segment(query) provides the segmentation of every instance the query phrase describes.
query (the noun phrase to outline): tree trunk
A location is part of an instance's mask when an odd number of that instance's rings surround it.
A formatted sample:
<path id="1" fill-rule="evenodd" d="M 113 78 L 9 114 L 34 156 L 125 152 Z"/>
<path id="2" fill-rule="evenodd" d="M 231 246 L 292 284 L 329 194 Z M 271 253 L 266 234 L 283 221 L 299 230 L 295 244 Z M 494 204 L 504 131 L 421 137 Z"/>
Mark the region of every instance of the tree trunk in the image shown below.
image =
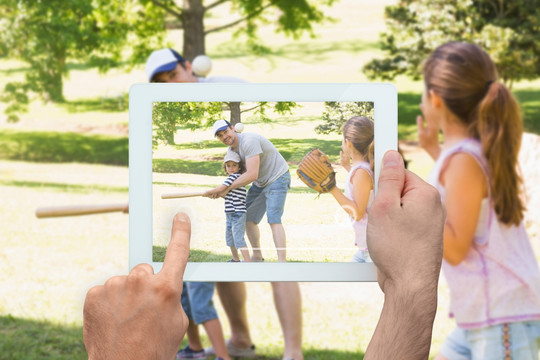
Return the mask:
<path id="1" fill-rule="evenodd" d="M 241 122 L 240 102 L 229 102 L 228 105 L 229 105 L 230 113 L 230 121 L 231 125 L 235 125 L 237 123 Z"/>
<path id="2" fill-rule="evenodd" d="M 183 55 L 186 60 L 191 61 L 198 55 L 205 54 L 204 16 L 205 10 L 201 0 L 183 0 L 182 18 L 183 30 Z"/>

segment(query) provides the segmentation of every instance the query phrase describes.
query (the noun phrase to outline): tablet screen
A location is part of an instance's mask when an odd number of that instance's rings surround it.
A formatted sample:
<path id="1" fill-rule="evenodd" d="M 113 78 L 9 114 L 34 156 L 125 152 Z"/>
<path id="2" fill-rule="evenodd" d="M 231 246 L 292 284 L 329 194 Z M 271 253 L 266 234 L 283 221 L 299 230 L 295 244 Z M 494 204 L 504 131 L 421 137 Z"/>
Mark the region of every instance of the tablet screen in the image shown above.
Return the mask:
<path id="1" fill-rule="evenodd" d="M 326 154 L 335 172 L 336 183 L 340 193 L 348 199 L 353 191 L 349 175 L 360 171 L 372 179 L 361 191 L 369 197 L 366 208 L 358 207 L 357 211 L 366 212 L 376 190 L 377 164 L 385 150 L 397 147 L 397 107 L 395 87 L 382 84 L 140 84 L 143 91 L 130 97 L 130 267 L 134 266 L 137 257 L 153 264 L 156 270 L 160 269 L 170 237 L 173 217 L 179 211 L 188 213 L 192 222 L 192 234 L 186 279 L 208 281 L 325 281 L 376 280 L 376 272 L 365 249 L 366 215 L 353 217 L 332 193 L 319 194 L 304 183 L 297 172 L 299 163 L 310 150 L 317 148 Z M 239 163 L 238 173 L 242 175 L 251 156 L 259 157 L 258 181 L 245 184 L 246 202 L 232 211 L 242 218 L 231 214 L 231 199 L 202 197 L 203 192 L 226 185 L 230 175 L 224 165 L 225 160 Z M 349 118 L 363 118 L 363 127 L 356 122 L 352 134 L 357 137 L 374 129 L 372 155 L 358 158 L 359 151 L 345 157 L 351 160 L 344 163 L 339 153 L 347 149 L 342 130 Z M 214 135 L 213 123 L 226 119 L 239 143 L 261 147 L 259 156 L 247 153 L 232 160 L 225 156 L 232 151 L 241 155 L 240 146 L 230 148 Z M 277 153 L 268 164 L 265 146 L 273 147 Z M 146 105 L 135 115 L 134 103 Z"/>

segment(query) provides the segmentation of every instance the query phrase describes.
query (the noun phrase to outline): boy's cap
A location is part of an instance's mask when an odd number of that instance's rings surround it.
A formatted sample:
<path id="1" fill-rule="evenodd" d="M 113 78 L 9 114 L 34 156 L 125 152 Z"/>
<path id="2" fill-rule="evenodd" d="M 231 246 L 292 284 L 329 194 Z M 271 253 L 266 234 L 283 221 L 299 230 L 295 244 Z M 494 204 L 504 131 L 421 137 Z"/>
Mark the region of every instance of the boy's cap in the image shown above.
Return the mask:
<path id="1" fill-rule="evenodd" d="M 179 61 L 181 62 L 185 62 L 185 59 L 178 53 L 175 50 L 168 48 L 153 51 L 148 58 L 146 64 L 146 74 L 150 82 L 156 73 L 170 71 L 174 69 Z"/>
<path id="2" fill-rule="evenodd" d="M 228 151 L 224 158 L 224 161 L 222 162 L 226 163 L 228 161 L 232 161 L 238 163 L 240 163 L 240 157 L 236 152 L 232 151 Z"/>
<path id="3" fill-rule="evenodd" d="M 215 122 L 213 126 L 213 133 L 215 137 L 217 133 L 218 132 L 224 130 L 228 127 L 231 126 L 229 122 L 225 120 L 219 120 Z"/>

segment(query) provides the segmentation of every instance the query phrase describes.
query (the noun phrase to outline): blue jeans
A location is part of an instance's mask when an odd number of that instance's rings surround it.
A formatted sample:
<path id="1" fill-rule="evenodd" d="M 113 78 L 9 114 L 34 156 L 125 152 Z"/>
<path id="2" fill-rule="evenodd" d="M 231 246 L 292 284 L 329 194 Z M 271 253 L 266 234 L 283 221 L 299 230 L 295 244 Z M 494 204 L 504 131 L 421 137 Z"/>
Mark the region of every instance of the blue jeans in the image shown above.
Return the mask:
<path id="1" fill-rule="evenodd" d="M 245 221 L 250 221 L 259 224 L 266 211 L 269 224 L 281 224 L 281 218 L 283 214 L 287 194 L 291 181 L 290 174 L 288 171 L 272 183 L 263 188 L 252 185 L 248 191 L 246 199 L 247 216 Z"/>
<path id="2" fill-rule="evenodd" d="M 217 319 L 218 317 L 215 307 L 214 307 L 212 298 L 214 293 L 215 283 L 209 282 L 184 282 L 181 298 L 181 304 L 188 318 L 198 325 L 213 319 Z"/>
<path id="3" fill-rule="evenodd" d="M 456 328 L 445 341 L 440 351 L 442 355 L 451 360 L 506 360 L 505 353 L 508 353 L 512 359 L 527 360 L 537 360 L 540 344 L 540 321 L 525 321 L 502 324 L 476 329 L 468 329 Z"/>
<path id="4" fill-rule="evenodd" d="M 247 247 L 244 237 L 245 233 L 246 213 L 244 212 L 236 212 L 232 213 L 226 213 L 226 242 L 227 246 L 231 247 L 233 246 L 237 249 Z"/>

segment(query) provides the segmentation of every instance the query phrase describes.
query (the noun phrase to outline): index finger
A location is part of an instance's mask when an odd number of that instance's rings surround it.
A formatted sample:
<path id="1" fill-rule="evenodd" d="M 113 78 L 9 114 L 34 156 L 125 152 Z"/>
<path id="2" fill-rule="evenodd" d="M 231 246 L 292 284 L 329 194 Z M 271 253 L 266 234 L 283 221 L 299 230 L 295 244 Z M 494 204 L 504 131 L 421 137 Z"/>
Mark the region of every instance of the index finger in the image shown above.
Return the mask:
<path id="1" fill-rule="evenodd" d="M 181 291 L 183 276 L 189 255 L 191 230 L 191 223 L 189 218 L 185 213 L 181 213 L 176 214 L 173 221 L 173 225 L 171 233 L 171 240 L 167 249 L 162 269 L 158 275 L 172 281 Z"/>

